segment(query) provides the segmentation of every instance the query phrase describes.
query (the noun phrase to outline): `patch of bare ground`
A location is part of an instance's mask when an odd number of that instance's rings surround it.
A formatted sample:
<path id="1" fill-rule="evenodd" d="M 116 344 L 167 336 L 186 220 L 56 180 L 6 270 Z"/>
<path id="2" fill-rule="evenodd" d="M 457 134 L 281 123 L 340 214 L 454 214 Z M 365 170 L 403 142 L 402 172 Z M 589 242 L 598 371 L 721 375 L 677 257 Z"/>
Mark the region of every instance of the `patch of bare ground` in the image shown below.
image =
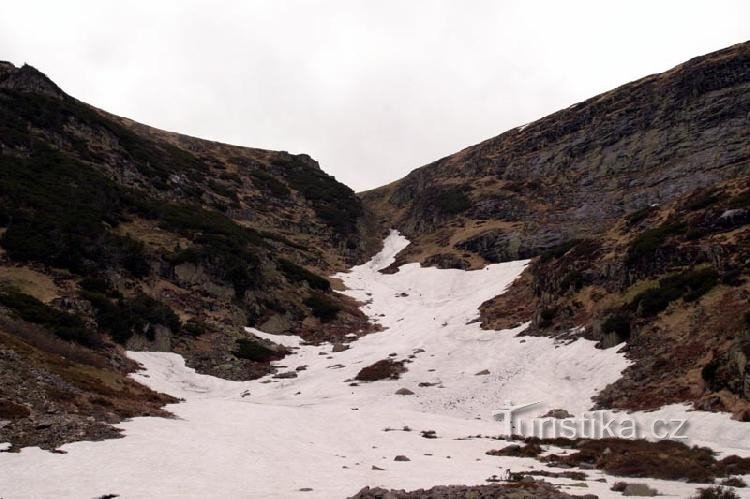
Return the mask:
<path id="1" fill-rule="evenodd" d="M 533 279 L 528 268 L 510 286 L 504 293 L 485 302 L 480 307 L 481 328 L 486 329 L 497 330 L 508 329 L 516 327 L 532 318 L 539 302 L 533 291 Z"/>
<path id="2" fill-rule="evenodd" d="M 65 443 L 81 440 L 98 440 L 121 437 L 120 430 L 111 426 L 125 419 L 140 416 L 171 416 L 162 406 L 178 400 L 172 397 L 156 393 L 128 378 L 127 373 L 138 367 L 116 348 L 93 351 L 59 339 L 42 329 L 30 324 L 3 318 L 0 324 L 0 415 L 0 441 L 11 443 L 10 452 L 30 445 L 53 451 Z"/>
<path id="3" fill-rule="evenodd" d="M 662 479 L 667 480 L 683 480 L 693 483 L 713 483 L 714 479 L 750 473 L 750 458 L 743 458 L 733 455 L 717 460 L 715 452 L 708 448 L 695 446 L 691 447 L 680 442 L 669 440 L 656 441 L 617 439 L 575 440 L 559 439 L 549 440 L 527 439 L 526 446 L 519 449 L 514 448 L 515 453 L 503 454 L 502 450 L 487 452 L 494 455 L 522 455 L 535 458 L 551 467 L 597 469 L 613 476 Z M 548 454 L 534 453 L 539 445 L 553 445 L 573 450 L 568 454 Z M 523 453 L 526 448 L 529 452 Z"/>
<path id="4" fill-rule="evenodd" d="M 434 499 L 526 499 L 532 497 L 538 499 L 566 499 L 578 497 L 596 498 L 591 495 L 583 496 L 574 496 L 561 491 L 547 482 L 530 480 L 516 483 L 479 485 L 473 486 L 458 485 L 436 486 L 429 489 L 421 489 L 412 491 L 398 490 L 389 490 L 378 487 L 365 487 L 349 499 L 423 499 L 427 498 Z"/>

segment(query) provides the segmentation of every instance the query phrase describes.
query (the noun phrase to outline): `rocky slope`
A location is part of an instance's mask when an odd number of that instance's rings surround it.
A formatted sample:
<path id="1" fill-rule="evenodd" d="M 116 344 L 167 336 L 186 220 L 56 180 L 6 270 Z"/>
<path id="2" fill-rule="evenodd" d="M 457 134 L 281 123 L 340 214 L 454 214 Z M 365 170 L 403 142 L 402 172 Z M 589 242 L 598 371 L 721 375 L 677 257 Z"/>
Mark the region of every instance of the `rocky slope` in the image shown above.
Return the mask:
<path id="1" fill-rule="evenodd" d="M 397 182 L 362 194 L 364 205 L 378 214 L 382 224 L 400 228 L 413 242 L 398 258 L 397 264 L 412 261 L 443 267 L 476 268 L 488 263 L 534 257 L 533 263 L 508 293 L 482 305 L 483 327 L 500 329 L 532 320 L 527 334 L 564 335 L 584 334 L 599 341 L 602 348 L 624 344 L 634 365 L 599 397 L 599 406 L 648 410 L 666 403 L 689 401 L 704 409 L 733 411 L 738 418 L 750 419 L 750 371 L 746 370 L 750 325 L 744 317 L 750 310 L 746 280 L 748 241 L 747 235 L 750 162 L 750 43 L 744 43 L 686 62 L 665 73 L 645 77 L 420 168 Z"/>
<path id="2" fill-rule="evenodd" d="M 136 366 L 124 357 L 122 348 L 179 351 L 199 370 L 232 379 L 249 379 L 269 371 L 269 360 L 284 356 L 285 350 L 244 333 L 241 326 L 251 325 L 270 333 L 297 333 L 311 341 L 342 338 L 348 333 L 363 334 L 371 328 L 354 302 L 331 291 L 331 283 L 321 276 L 346 267 L 372 252 L 362 205 L 351 190 L 323 172 L 309 156 L 226 145 L 165 132 L 112 115 L 70 97 L 35 68 L 0 62 L 0 440 L 19 444 L 40 443 L 50 448 L 67 439 L 102 435 L 98 423 L 156 411 L 165 400 L 123 377 Z M 47 424 L 48 415 L 59 415 L 54 425 Z"/>
<path id="3" fill-rule="evenodd" d="M 745 43 L 689 61 L 663 74 L 649 76 L 500 135 L 418 169 L 399 181 L 361 195 L 366 205 L 376 211 L 387 225 L 395 225 L 415 243 L 401 259 L 451 267 L 476 267 L 484 263 L 529 258 L 572 238 L 601 233 L 615 220 L 639 208 L 672 199 L 718 181 L 750 173 L 750 128 L 747 121 L 750 108 L 750 43 Z"/>

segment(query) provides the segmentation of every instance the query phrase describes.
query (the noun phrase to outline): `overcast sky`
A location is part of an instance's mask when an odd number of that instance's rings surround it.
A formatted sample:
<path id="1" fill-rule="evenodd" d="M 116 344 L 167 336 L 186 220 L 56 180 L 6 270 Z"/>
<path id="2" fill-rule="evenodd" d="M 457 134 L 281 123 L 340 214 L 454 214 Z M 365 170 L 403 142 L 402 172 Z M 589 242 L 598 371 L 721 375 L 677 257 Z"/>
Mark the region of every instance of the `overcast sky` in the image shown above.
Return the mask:
<path id="1" fill-rule="evenodd" d="M 384 0 L 144 1 L 0 0 L 0 57 L 19 65 L 26 62 L 46 73 L 71 95 L 107 110 L 156 127 L 235 144 L 308 153 L 318 160 L 324 169 L 357 190 L 372 188 L 397 179 L 419 166 L 641 76 L 665 70 L 689 58 L 750 39 L 750 2 L 741 0 L 605 1 L 494 1 Z"/>

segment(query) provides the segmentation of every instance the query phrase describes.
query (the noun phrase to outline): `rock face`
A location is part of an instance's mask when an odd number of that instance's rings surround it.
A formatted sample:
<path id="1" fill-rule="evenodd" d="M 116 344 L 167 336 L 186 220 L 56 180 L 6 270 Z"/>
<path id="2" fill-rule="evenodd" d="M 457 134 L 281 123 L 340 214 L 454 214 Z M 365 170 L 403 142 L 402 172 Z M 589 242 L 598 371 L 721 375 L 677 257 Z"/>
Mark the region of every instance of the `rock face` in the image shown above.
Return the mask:
<path id="1" fill-rule="evenodd" d="M 451 262 L 444 256 L 430 261 L 433 255 L 476 253 L 489 263 L 535 256 L 566 240 L 604 232 L 613 220 L 649 204 L 660 204 L 700 188 L 750 172 L 750 128 L 747 121 L 750 110 L 750 42 L 688 61 L 665 73 L 648 76 L 471 147 L 416 170 L 397 182 L 362 194 L 363 201 L 389 225 L 399 228 L 414 242 L 404 255 L 404 261 Z"/>

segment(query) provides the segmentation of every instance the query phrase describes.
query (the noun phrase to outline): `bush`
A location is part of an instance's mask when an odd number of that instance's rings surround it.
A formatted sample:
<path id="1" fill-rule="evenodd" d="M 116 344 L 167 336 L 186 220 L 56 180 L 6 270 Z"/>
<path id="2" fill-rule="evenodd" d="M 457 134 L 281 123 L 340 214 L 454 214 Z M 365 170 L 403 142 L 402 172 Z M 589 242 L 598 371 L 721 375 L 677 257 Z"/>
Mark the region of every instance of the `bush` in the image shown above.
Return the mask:
<path id="1" fill-rule="evenodd" d="M 140 292 L 131 298 L 116 298 L 112 300 L 103 294 L 86 291 L 82 291 L 81 296 L 90 301 L 95 310 L 95 315 L 99 327 L 108 332 L 116 342 L 123 344 L 135 334 L 145 334 L 149 339 L 154 340 L 154 325 L 162 325 L 168 328 L 175 334 L 179 333 L 181 329 L 181 324 L 177 315 L 166 305 Z"/>
<path id="2" fill-rule="evenodd" d="M 567 291 L 570 289 L 577 291 L 584 287 L 588 281 L 585 277 L 581 272 L 576 270 L 572 270 L 564 275 L 560 282 L 560 289 L 563 291 Z"/>
<path id="3" fill-rule="evenodd" d="M 702 191 L 704 192 L 699 192 L 690 196 L 684 204 L 685 209 L 692 211 L 696 211 L 707 207 L 717 202 L 720 198 L 720 193 L 715 191 Z"/>
<path id="4" fill-rule="evenodd" d="M 358 220 L 363 213 L 361 202 L 350 188 L 340 183 L 336 179 L 313 167 L 297 157 L 290 156 L 286 158 L 274 160 L 273 164 L 279 166 L 288 184 L 310 202 L 317 216 L 337 233 L 341 235 L 347 235 L 355 231 Z"/>
<path id="5" fill-rule="evenodd" d="M 552 260 L 555 260 L 560 258 L 573 248 L 584 241 L 580 239 L 572 239 L 553 246 L 553 247 L 542 252 L 539 259 L 540 263 L 546 263 Z"/>
<path id="6" fill-rule="evenodd" d="M 712 486 L 714 487 L 702 488 L 698 489 L 698 494 L 691 497 L 691 499 L 740 499 L 740 496 L 730 489 L 725 488 L 722 486 Z"/>
<path id="7" fill-rule="evenodd" d="M 326 279 L 313 273 L 302 267 L 290 261 L 280 258 L 278 262 L 280 269 L 289 280 L 293 282 L 307 282 L 311 288 L 323 291 L 330 291 L 331 287 L 330 282 Z"/>
<path id="8" fill-rule="evenodd" d="M 190 320 L 183 324 L 181 329 L 183 333 L 193 337 L 197 337 L 202 335 L 206 333 L 209 329 L 205 323 L 198 321 L 194 319 L 190 319 Z"/>
<path id="9" fill-rule="evenodd" d="M 631 213 L 626 215 L 625 219 L 628 225 L 631 226 L 635 225 L 648 218 L 652 213 L 656 211 L 657 207 L 655 206 L 646 206 Z"/>
<path id="10" fill-rule="evenodd" d="M 255 169 L 250 172 L 254 184 L 257 188 L 265 193 L 268 193 L 277 198 L 288 198 L 291 192 L 287 185 L 282 182 L 275 177 L 261 169 Z"/>
<path id="11" fill-rule="evenodd" d="M 747 486 L 747 483 L 740 477 L 730 477 L 725 479 L 720 483 L 723 485 L 732 487 L 743 488 Z"/>
<path id="12" fill-rule="evenodd" d="M 682 297 L 686 301 L 695 301 L 714 287 L 718 282 L 719 274 L 711 268 L 694 270 L 661 279 L 658 287 L 649 289 L 637 295 L 631 303 L 631 308 L 638 311 L 639 315 L 643 317 L 653 316 L 666 309 L 670 303 Z"/>
<path id="13" fill-rule="evenodd" d="M 684 232 L 685 228 L 684 224 L 678 223 L 661 226 L 651 229 L 645 231 L 635 238 L 629 247 L 626 259 L 628 263 L 632 263 L 643 257 L 652 255 L 657 250 L 663 246 L 667 238 L 673 235 L 679 234 Z"/>
<path id="14" fill-rule="evenodd" d="M 323 322 L 330 322 L 336 317 L 341 309 L 340 305 L 339 305 L 330 298 L 320 293 L 315 293 L 304 300 L 304 304 L 310 308 L 314 316 L 318 318 Z"/>
<path id="15" fill-rule="evenodd" d="M 553 323 L 555 316 L 556 318 L 557 310 L 554 308 L 543 308 L 540 313 L 539 327 L 545 328 L 550 327 Z"/>
<path id="16" fill-rule="evenodd" d="M 22 320 L 40 325 L 50 330 L 58 337 L 67 341 L 72 341 L 91 348 L 97 348 L 101 346 L 101 340 L 92 331 L 88 330 L 82 320 L 78 317 L 58 310 L 51 307 L 31 296 L 17 291 L 1 291 L 0 296 L 0 304 L 14 311 Z"/>
<path id="17" fill-rule="evenodd" d="M 631 331 L 631 319 L 630 314 L 619 312 L 610 315 L 603 321 L 601 329 L 603 334 L 615 334 L 621 339 L 626 340 L 630 337 Z"/>
<path id="18" fill-rule="evenodd" d="M 107 282 L 104 279 L 96 277 L 86 277 L 80 281 L 79 286 L 84 290 L 97 293 L 106 293 L 109 287 Z"/>

